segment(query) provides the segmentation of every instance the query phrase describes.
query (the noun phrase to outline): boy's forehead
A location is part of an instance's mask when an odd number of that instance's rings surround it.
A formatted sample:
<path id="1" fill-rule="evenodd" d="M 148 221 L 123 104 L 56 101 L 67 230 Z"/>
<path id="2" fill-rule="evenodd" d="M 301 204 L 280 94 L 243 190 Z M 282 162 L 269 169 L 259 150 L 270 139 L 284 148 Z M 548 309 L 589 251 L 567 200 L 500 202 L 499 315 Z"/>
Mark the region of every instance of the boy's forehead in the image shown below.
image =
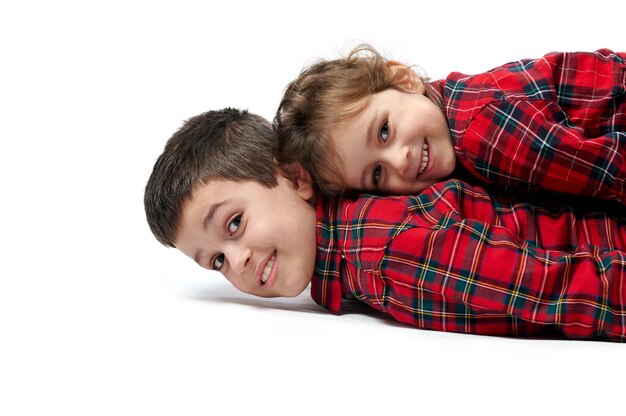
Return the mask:
<path id="1" fill-rule="evenodd" d="M 205 209 L 205 207 L 213 203 L 219 198 L 220 188 L 223 188 L 222 181 L 221 179 L 213 179 L 197 183 L 189 194 L 189 197 L 182 207 L 181 213 L 183 221 L 201 214 Z"/>
<path id="2" fill-rule="evenodd" d="M 246 183 L 251 183 L 254 181 L 248 180 L 234 180 L 216 177 L 217 178 L 210 178 L 198 182 L 193 189 L 191 193 L 191 200 L 195 199 L 200 195 L 210 196 L 215 194 L 218 195 L 228 189 L 237 189 L 245 186 Z"/>
<path id="3" fill-rule="evenodd" d="M 277 186 L 271 187 L 253 180 L 234 180 L 219 178 L 212 178 L 199 183 L 192 191 L 189 199 L 182 208 L 182 219 L 194 217 L 197 222 L 198 216 L 205 216 L 217 207 L 236 203 L 243 206 L 255 206 L 262 205 L 271 209 L 277 209 L 288 203 L 293 203 L 293 199 L 308 199 L 299 195 L 292 182 L 283 176 L 279 174 Z"/>
<path id="4" fill-rule="evenodd" d="M 183 210 L 191 206 L 197 209 L 208 209 L 209 205 L 221 203 L 226 200 L 230 200 L 234 198 L 239 199 L 244 199 L 250 196 L 251 189 L 256 193 L 262 192 L 266 189 L 269 193 L 271 189 L 252 180 L 235 180 L 220 178 L 210 178 L 197 184 L 192 191 L 189 199 Z"/>
<path id="5" fill-rule="evenodd" d="M 190 194 L 190 198 L 184 208 L 199 204 L 205 204 L 217 201 L 225 194 L 225 191 L 232 190 L 236 191 L 238 189 L 243 186 L 242 182 L 238 182 L 219 178 L 212 178 L 207 180 L 197 183 Z"/>

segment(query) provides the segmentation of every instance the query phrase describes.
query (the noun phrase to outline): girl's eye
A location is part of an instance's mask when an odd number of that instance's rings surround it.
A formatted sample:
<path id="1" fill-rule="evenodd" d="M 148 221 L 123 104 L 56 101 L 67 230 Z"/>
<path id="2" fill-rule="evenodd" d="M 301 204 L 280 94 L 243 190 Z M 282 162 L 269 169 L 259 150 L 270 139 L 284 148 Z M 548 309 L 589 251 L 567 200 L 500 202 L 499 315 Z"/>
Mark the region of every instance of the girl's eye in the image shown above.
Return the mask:
<path id="1" fill-rule="evenodd" d="M 211 262 L 211 269 L 216 271 L 220 271 L 224 263 L 224 254 L 220 254 L 216 256 L 215 256 Z"/>
<path id="2" fill-rule="evenodd" d="M 377 165 L 374 169 L 372 175 L 372 179 L 375 186 L 378 186 L 380 179 L 382 171 L 382 169 L 381 165 Z"/>
<path id="3" fill-rule="evenodd" d="M 380 129 L 379 133 L 379 137 L 382 142 L 386 142 L 388 138 L 389 134 L 389 127 L 388 122 L 385 121 L 381 126 Z"/>
<path id="4" fill-rule="evenodd" d="M 227 227 L 229 232 L 233 234 L 237 231 L 240 225 L 242 215 L 240 214 L 234 217 L 233 217 L 231 221 L 229 222 Z"/>

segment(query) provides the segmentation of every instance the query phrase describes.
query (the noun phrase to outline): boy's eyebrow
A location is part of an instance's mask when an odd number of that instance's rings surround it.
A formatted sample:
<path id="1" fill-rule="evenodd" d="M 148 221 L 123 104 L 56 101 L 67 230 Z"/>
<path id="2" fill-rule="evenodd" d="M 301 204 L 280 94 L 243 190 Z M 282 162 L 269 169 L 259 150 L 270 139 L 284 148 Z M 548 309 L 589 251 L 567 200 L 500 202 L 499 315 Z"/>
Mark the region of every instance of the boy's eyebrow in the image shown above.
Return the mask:
<path id="1" fill-rule="evenodd" d="M 202 228 L 205 230 L 212 219 L 216 211 L 221 207 L 231 201 L 231 197 L 218 203 L 212 204 L 209 209 L 203 221 Z M 197 251 L 194 255 L 194 261 L 200 265 L 199 261 L 201 256 L 201 251 Z"/>
<path id="2" fill-rule="evenodd" d="M 206 230 L 207 227 L 209 223 L 212 219 L 216 211 L 221 207 L 231 201 L 231 198 L 227 198 L 227 199 L 211 205 L 206 216 L 204 218 L 202 227 Z"/>

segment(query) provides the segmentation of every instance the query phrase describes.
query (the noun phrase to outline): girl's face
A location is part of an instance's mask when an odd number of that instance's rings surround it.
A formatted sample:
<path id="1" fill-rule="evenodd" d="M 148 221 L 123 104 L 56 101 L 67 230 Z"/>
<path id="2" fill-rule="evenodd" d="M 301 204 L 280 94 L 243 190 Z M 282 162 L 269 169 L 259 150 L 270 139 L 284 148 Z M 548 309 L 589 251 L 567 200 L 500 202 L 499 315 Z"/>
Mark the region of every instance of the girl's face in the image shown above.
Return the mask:
<path id="1" fill-rule="evenodd" d="M 348 189 L 395 194 L 416 194 L 451 174 L 455 166 L 456 159 L 446 118 L 438 106 L 421 93 L 404 92 L 394 89 L 388 89 L 370 97 L 366 107 L 358 116 L 329 130 L 329 137 L 344 163 L 343 179 Z"/>

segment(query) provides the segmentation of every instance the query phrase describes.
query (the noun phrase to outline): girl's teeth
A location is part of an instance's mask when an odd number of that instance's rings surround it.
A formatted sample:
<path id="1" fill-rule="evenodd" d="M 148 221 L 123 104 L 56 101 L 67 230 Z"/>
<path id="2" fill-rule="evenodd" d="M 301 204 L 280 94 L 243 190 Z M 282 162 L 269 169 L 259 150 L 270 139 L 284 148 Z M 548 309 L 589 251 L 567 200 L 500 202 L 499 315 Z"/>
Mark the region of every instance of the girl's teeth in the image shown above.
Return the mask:
<path id="1" fill-rule="evenodd" d="M 262 279 L 261 279 L 263 284 L 264 283 L 268 280 L 270 272 L 271 272 L 272 268 L 275 258 L 273 255 L 272 257 L 267 263 L 264 269 Z"/>
<path id="2" fill-rule="evenodd" d="M 426 168 L 428 164 L 429 157 L 428 156 L 428 146 L 425 142 L 423 150 L 423 155 L 421 164 L 418 171 L 418 175 L 422 173 Z"/>

